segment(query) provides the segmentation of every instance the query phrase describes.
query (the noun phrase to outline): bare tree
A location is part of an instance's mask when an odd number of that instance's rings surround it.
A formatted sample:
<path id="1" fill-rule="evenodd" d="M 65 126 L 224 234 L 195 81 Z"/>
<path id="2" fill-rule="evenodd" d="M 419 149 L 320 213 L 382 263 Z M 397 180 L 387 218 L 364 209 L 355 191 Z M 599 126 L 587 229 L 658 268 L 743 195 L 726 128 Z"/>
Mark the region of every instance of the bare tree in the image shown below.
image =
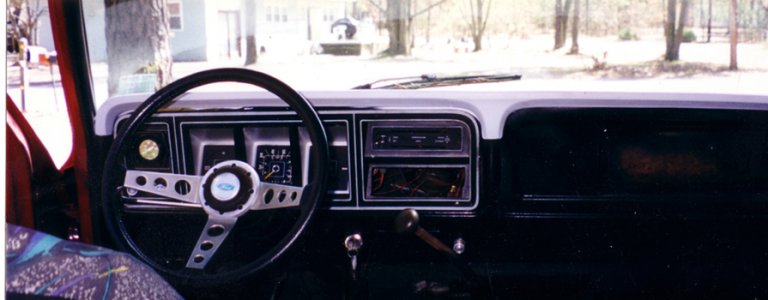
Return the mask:
<path id="1" fill-rule="evenodd" d="M 569 20 L 572 3 L 572 0 L 566 0 L 564 4 L 564 15 L 561 22 L 562 30 L 560 31 L 561 35 L 562 35 L 560 39 L 564 43 L 567 37 L 568 21 Z"/>
<path id="2" fill-rule="evenodd" d="M 554 26 L 555 30 L 554 35 L 554 45 L 553 49 L 557 49 L 562 48 L 564 42 L 561 38 L 562 36 L 561 32 L 563 27 L 561 26 L 564 15 L 562 3 L 562 0 L 555 0 L 555 15 Z"/>
<path id="3" fill-rule="evenodd" d="M 665 25 L 666 49 L 665 56 L 665 60 L 670 61 L 675 61 L 679 59 L 679 51 L 683 36 L 685 24 L 688 19 L 688 15 L 690 4 L 690 0 L 681 0 L 679 14 L 679 19 L 677 12 L 677 0 L 667 0 L 667 13 Z"/>
<path id="4" fill-rule="evenodd" d="M 555 11 L 555 44 L 553 49 L 557 50 L 563 47 L 565 43 L 567 35 L 567 31 L 569 15 L 570 7 L 571 9 L 572 0 L 566 0 L 563 5 L 562 0 L 556 0 Z"/>
<path id="5" fill-rule="evenodd" d="M 387 6 L 384 8 L 376 2 L 372 0 L 367 1 L 380 11 L 380 12 L 386 16 L 386 24 L 389 34 L 389 47 L 385 52 L 390 55 L 410 55 L 412 46 L 412 24 L 413 19 L 422 14 L 423 14 L 447 1 L 448 0 L 442 0 L 435 2 L 423 9 L 416 12 L 412 12 L 412 4 L 414 0 L 387 0 Z"/>
<path id="6" fill-rule="evenodd" d="M 709 43 L 711 40 L 712 19 L 712 1 L 714 0 L 708 0 L 708 8 L 707 27 L 707 38 L 706 42 Z"/>
<path id="7" fill-rule="evenodd" d="M 572 44 L 570 49 L 569 54 L 578 54 L 579 52 L 578 36 L 579 34 L 580 10 L 580 0 L 574 0 L 574 13 L 572 27 Z"/>
<path id="8" fill-rule="evenodd" d="M 22 38 L 27 39 L 29 45 L 38 45 L 38 36 L 37 32 L 40 18 L 48 12 L 43 0 L 9 0 L 6 7 L 7 25 L 7 35 L 15 42 Z M 15 50 L 17 45 L 11 45 Z"/>
<path id="9" fill-rule="evenodd" d="M 171 73 L 172 61 L 169 42 L 169 25 L 166 0 L 105 0 L 105 16 L 106 26 L 105 31 L 107 39 L 108 81 L 109 94 L 113 95 L 117 93 L 122 78 L 127 75 L 142 73 L 156 73 L 155 89 L 159 89 L 171 81 Z"/>
<path id="10" fill-rule="evenodd" d="M 412 47 L 411 32 L 412 27 L 410 14 L 411 4 L 411 0 L 388 0 L 386 13 L 387 19 L 387 27 L 389 34 L 389 44 L 388 53 L 392 55 L 410 55 L 411 45 Z"/>
<path id="11" fill-rule="evenodd" d="M 256 40 L 255 36 L 256 24 L 256 8 L 255 0 L 243 0 L 243 4 L 245 13 L 244 17 L 245 21 L 246 46 L 245 55 L 245 60 L 244 64 L 246 65 L 256 64 L 258 57 L 258 52 L 256 48 Z"/>
<path id="12" fill-rule="evenodd" d="M 470 31 L 474 44 L 474 52 L 482 50 L 482 40 L 487 24 L 489 17 L 491 5 L 491 0 L 467 0 L 470 12 L 468 17 L 466 17 Z"/>
<path id="13" fill-rule="evenodd" d="M 729 7 L 729 22 L 730 44 L 730 57 L 729 70 L 738 70 L 737 57 L 738 31 L 738 0 L 730 0 Z"/>

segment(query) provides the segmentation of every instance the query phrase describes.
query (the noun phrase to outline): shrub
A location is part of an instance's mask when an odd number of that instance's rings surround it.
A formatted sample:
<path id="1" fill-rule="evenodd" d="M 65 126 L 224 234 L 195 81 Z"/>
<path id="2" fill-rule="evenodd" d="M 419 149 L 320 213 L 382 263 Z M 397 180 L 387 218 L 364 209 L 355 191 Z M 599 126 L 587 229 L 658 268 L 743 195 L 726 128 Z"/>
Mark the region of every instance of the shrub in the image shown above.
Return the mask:
<path id="1" fill-rule="evenodd" d="M 628 29 L 623 29 L 625 30 L 621 30 L 619 34 L 619 40 L 623 41 L 638 40 L 639 40 L 639 36 L 635 33 Z"/>
<path id="2" fill-rule="evenodd" d="M 698 39 L 697 38 L 694 32 L 686 29 L 683 34 L 682 41 L 684 43 L 689 43 L 694 42 Z"/>

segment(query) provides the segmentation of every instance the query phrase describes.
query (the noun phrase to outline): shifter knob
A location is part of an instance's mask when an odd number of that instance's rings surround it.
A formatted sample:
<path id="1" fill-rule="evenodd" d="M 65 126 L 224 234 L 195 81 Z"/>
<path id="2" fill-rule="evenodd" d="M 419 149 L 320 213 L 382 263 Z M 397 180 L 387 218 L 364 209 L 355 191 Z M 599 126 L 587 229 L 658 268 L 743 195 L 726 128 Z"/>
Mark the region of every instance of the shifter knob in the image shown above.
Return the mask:
<path id="1" fill-rule="evenodd" d="M 410 209 L 405 209 L 399 213 L 395 219 L 394 226 L 395 224 L 395 230 L 399 233 L 412 233 L 416 231 L 420 227 L 419 222 L 419 216 L 417 211 L 409 208 Z"/>
<path id="2" fill-rule="evenodd" d="M 435 249 L 443 252 L 451 256 L 455 256 L 456 254 L 452 249 L 448 247 L 435 237 L 425 230 L 419 225 L 419 216 L 417 211 L 409 208 L 410 209 L 405 209 L 399 213 L 395 219 L 395 228 L 398 233 L 405 233 L 414 234 Z"/>

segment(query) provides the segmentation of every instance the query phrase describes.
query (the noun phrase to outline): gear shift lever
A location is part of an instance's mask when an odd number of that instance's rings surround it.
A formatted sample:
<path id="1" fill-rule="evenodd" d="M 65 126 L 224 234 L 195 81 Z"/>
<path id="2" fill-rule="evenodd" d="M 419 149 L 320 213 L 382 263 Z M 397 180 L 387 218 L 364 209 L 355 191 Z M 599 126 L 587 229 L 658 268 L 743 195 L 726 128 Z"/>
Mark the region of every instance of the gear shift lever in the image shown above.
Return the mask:
<path id="1" fill-rule="evenodd" d="M 398 233 L 413 233 L 435 249 L 448 255 L 455 259 L 458 255 L 454 251 L 431 234 L 422 228 L 419 224 L 419 216 L 416 210 L 412 209 L 405 209 L 399 213 L 395 219 L 395 228 Z"/>
<path id="2" fill-rule="evenodd" d="M 450 259 L 454 266 L 458 268 L 468 280 L 471 289 L 475 297 L 482 299 L 490 298 L 490 286 L 488 286 L 486 280 L 474 272 L 467 263 L 462 260 L 456 252 L 424 229 L 419 224 L 419 216 L 417 211 L 413 209 L 405 209 L 397 215 L 394 222 L 395 228 L 398 233 L 413 233 L 425 242 L 435 249 L 446 254 Z"/>

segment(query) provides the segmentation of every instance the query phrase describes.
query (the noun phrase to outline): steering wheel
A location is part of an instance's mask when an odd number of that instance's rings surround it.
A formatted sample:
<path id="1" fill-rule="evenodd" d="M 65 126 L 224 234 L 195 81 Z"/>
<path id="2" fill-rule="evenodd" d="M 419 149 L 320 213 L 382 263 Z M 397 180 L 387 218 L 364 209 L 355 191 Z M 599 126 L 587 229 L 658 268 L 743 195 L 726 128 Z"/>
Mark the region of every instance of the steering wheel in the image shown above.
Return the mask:
<path id="1" fill-rule="evenodd" d="M 297 239 L 308 225 L 319 202 L 325 194 L 329 151 L 326 132 L 316 111 L 302 95 L 281 81 L 266 74 L 251 70 L 235 68 L 223 68 L 199 72 L 173 82 L 157 91 L 138 107 L 117 134 L 110 148 L 104 164 L 101 199 L 108 232 L 121 250 L 128 250 L 156 270 L 170 282 L 184 286 L 209 286 L 235 281 L 259 272 L 280 257 Z M 201 176 L 126 169 L 124 162 L 128 148 L 137 132 L 154 113 L 193 88 L 217 82 L 239 82 L 261 87 L 285 101 L 301 120 L 306 128 L 312 144 L 309 181 L 304 187 L 300 187 L 263 182 L 250 164 L 236 160 L 228 160 L 216 164 Z M 124 201 L 120 194 L 126 191 L 147 193 L 201 208 L 207 216 L 207 221 L 198 239 L 190 253 L 185 267 L 179 270 L 166 267 L 155 261 L 142 250 L 128 231 L 124 219 Z M 298 207 L 299 215 L 293 225 L 281 239 L 262 255 L 230 270 L 205 270 L 208 263 L 236 225 L 239 218 L 250 211 L 278 209 Z"/>

